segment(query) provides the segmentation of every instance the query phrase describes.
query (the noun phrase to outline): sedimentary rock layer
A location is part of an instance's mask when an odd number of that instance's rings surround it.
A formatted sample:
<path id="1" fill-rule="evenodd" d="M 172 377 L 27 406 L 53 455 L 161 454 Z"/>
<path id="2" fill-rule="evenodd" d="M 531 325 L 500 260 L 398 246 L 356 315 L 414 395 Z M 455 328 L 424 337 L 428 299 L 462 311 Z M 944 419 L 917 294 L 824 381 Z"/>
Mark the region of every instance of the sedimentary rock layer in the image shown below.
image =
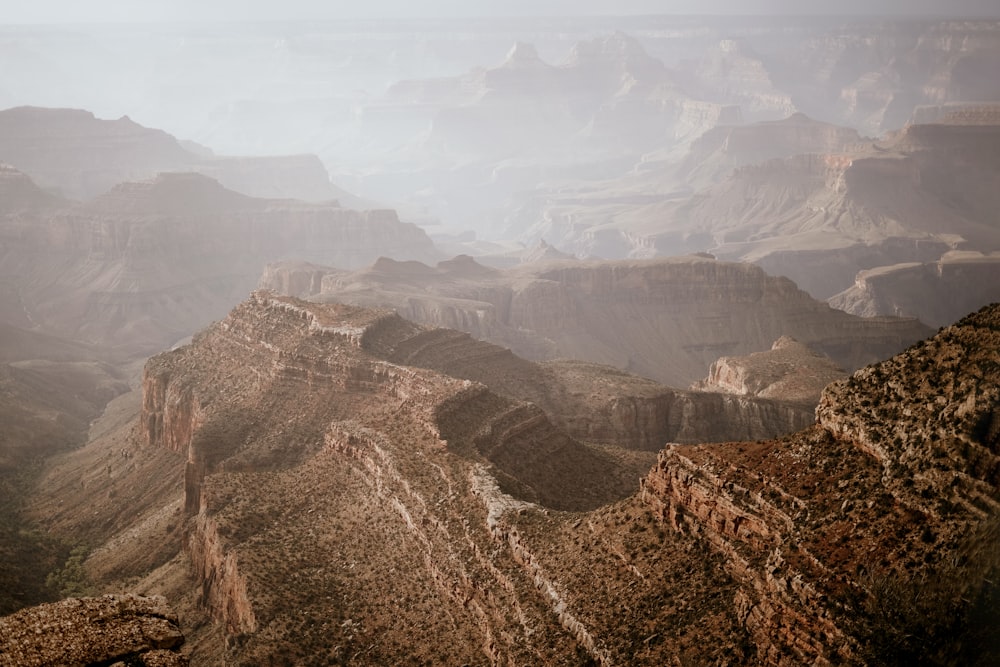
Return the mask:
<path id="1" fill-rule="evenodd" d="M 770 276 L 755 266 L 695 256 L 638 261 L 600 262 L 560 262 L 501 271 L 480 266 L 469 258 L 457 258 L 434 267 L 381 260 L 368 269 L 352 273 L 331 270 L 321 279 L 315 267 L 278 266 L 266 272 L 262 287 L 314 287 L 318 279 L 322 290 L 311 298 L 394 308 L 404 317 L 432 325 L 467 331 L 476 337 L 503 345 L 530 359 L 575 358 L 614 366 L 674 386 L 684 387 L 703 377 L 716 358 L 767 350 L 781 335 L 791 336 L 850 370 L 894 354 L 932 331 L 914 320 L 851 317 L 809 297 L 787 279 Z"/>

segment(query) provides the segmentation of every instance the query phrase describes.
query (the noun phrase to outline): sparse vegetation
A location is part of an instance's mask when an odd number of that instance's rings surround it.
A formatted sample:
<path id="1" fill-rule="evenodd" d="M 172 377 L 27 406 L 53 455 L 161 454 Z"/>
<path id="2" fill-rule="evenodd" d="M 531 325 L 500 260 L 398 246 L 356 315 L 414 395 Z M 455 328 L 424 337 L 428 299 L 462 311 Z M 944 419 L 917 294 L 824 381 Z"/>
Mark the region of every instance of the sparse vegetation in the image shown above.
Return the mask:
<path id="1" fill-rule="evenodd" d="M 73 597 L 82 597 L 92 594 L 92 589 L 83 566 L 88 554 L 87 546 L 79 545 L 71 550 L 69 556 L 61 567 L 53 571 L 46 577 L 45 585 L 54 595 L 60 598 Z"/>

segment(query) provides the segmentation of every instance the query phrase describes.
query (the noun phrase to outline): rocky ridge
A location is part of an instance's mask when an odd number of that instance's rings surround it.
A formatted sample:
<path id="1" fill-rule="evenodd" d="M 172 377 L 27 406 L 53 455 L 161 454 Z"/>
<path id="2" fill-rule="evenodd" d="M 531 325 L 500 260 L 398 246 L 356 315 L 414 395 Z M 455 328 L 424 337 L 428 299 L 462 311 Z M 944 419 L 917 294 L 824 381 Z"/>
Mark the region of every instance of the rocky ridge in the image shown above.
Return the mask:
<path id="1" fill-rule="evenodd" d="M 801 343 L 788 336 L 784 336 L 776 340 L 769 351 L 753 353 L 743 357 L 722 357 L 711 365 L 708 378 L 691 385 L 694 389 L 753 396 L 772 397 L 814 405 L 818 402 L 823 389 L 833 381 L 843 378 L 847 374 L 827 357 L 817 354 Z"/>
<path id="2" fill-rule="evenodd" d="M 888 361 L 864 369 L 826 389 L 818 411 L 819 425 L 795 436 L 774 442 L 687 447 L 669 445 L 644 483 L 642 495 L 664 523 L 679 531 L 701 535 L 727 558 L 727 570 L 743 587 L 734 600 L 741 619 L 757 643 L 757 659 L 764 664 L 798 664 L 832 660 L 876 662 L 913 659 L 945 660 L 949 652 L 965 651 L 966 660 L 992 655 L 979 624 L 999 613 L 989 600 L 993 584 L 985 573 L 998 569 L 993 530 L 1000 504 L 997 470 L 997 407 L 996 376 L 1000 308 L 995 305 L 961 321 Z"/>
<path id="3" fill-rule="evenodd" d="M 643 462 L 623 448 L 561 436 L 558 421 L 501 389 L 561 376 L 569 396 L 590 393 L 597 377 L 637 394 L 646 382 L 574 362 L 547 364 L 530 372 L 507 353 L 454 332 L 434 333 L 385 311 L 316 304 L 260 293 L 185 347 L 152 359 L 146 368 L 144 404 L 131 436 L 120 431 L 144 475 L 158 469 L 170 499 L 161 512 L 138 494 L 139 524 L 119 515 L 123 532 L 88 558 L 88 570 L 111 582 L 118 556 L 183 532 L 184 555 L 148 562 L 158 569 L 129 585 L 145 592 L 170 592 L 191 615 L 209 614 L 219 625 L 192 620 L 193 659 L 253 665 L 283 657 L 307 664 L 342 661 L 372 664 L 413 660 L 550 664 L 663 664 L 674 658 L 719 664 L 885 663 L 887 657 L 988 656 L 990 598 L 989 582 L 998 568 L 992 520 L 1000 506 L 996 469 L 996 308 L 982 311 L 883 364 L 867 367 L 826 390 L 818 424 L 783 439 L 665 447 L 635 493 L 635 478 L 609 497 L 610 471 Z M 130 472 L 105 479 L 103 453 L 93 489 L 103 497 L 113 480 L 124 499 L 146 491 L 149 483 L 132 488 Z M 496 379 L 491 385 L 461 376 L 476 368 Z M 552 384 L 525 391 L 559 394 Z M 579 505 L 559 510 L 552 499 Z"/>
<path id="4" fill-rule="evenodd" d="M 430 239 L 414 225 L 401 223 L 393 211 L 356 211 L 329 204 L 311 204 L 290 200 L 256 199 L 228 190 L 207 177 L 195 174 L 162 174 L 153 180 L 121 184 L 95 200 L 44 213 L 0 218 L 0 268 L 11 303 L 4 316 L 26 318 L 35 327 L 67 337 L 119 348 L 127 354 L 149 354 L 169 346 L 225 313 L 248 294 L 266 262 L 292 256 L 348 266 L 359 266 L 381 255 L 423 259 L 435 258 L 436 252 Z"/>
<path id="5" fill-rule="evenodd" d="M 381 260 L 368 269 L 352 272 L 285 265 L 268 268 L 259 285 L 278 290 L 300 286 L 311 290 L 292 294 L 318 300 L 344 301 L 369 306 L 394 308 L 403 317 L 427 324 L 468 331 L 472 336 L 502 345 L 529 359 L 575 358 L 610 365 L 682 388 L 703 377 L 706 368 L 719 357 L 766 350 L 779 336 L 788 335 L 829 356 L 848 371 L 894 353 L 931 332 L 915 320 L 854 318 L 810 298 L 787 279 L 774 277 L 751 265 L 717 261 L 700 256 L 638 261 L 600 262 L 558 262 L 497 270 L 484 267 L 463 256 L 434 267 Z"/>

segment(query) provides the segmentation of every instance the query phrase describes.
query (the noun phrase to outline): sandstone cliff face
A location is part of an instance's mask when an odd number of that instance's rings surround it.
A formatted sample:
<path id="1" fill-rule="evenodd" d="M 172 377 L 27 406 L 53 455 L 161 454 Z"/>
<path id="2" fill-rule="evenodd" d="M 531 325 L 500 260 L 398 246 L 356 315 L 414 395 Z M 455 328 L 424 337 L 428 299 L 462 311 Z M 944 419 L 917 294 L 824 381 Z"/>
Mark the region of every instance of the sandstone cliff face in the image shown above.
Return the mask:
<path id="1" fill-rule="evenodd" d="M 188 659 L 179 652 L 184 638 L 179 629 L 177 616 L 162 598 L 127 595 L 106 595 L 98 598 L 71 598 L 58 602 L 25 609 L 0 619 L 0 664 L 23 667 L 42 667 L 46 665 L 102 665 L 125 664 L 149 667 L 182 667 L 189 664 Z"/>
<path id="2" fill-rule="evenodd" d="M 333 271 L 322 280 L 323 292 L 314 298 L 392 307 L 403 316 L 424 323 L 461 329 L 532 359 L 573 358 L 611 365 L 675 386 L 687 386 L 704 375 L 706 369 L 721 356 L 746 354 L 767 349 L 779 336 L 788 335 L 825 354 L 848 370 L 893 354 L 931 331 L 917 322 L 883 318 L 866 320 L 850 317 L 808 297 L 787 279 L 772 277 L 752 265 L 720 262 L 699 256 L 642 261 L 598 262 L 568 262 L 500 271 L 484 269 L 466 274 L 448 266 L 415 270 L 385 262 L 365 271 L 348 274 Z M 279 279 L 280 270 L 263 286 L 276 288 L 293 282 Z"/>

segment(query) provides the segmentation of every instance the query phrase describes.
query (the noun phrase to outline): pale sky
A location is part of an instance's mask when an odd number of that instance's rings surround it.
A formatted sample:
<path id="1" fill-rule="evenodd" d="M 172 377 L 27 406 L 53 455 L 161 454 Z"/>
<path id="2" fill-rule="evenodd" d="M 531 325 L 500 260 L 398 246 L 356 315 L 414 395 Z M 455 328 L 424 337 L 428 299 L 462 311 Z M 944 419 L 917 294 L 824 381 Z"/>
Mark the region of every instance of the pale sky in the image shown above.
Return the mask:
<path id="1" fill-rule="evenodd" d="M 606 15 L 655 14 L 835 14 L 926 16 L 944 15 L 1000 17 L 1000 3 L 996 0 L 603 0 L 235 0 L 0 0 L 0 24 L 41 23 L 252 20 L 276 20 L 381 18 Z"/>

